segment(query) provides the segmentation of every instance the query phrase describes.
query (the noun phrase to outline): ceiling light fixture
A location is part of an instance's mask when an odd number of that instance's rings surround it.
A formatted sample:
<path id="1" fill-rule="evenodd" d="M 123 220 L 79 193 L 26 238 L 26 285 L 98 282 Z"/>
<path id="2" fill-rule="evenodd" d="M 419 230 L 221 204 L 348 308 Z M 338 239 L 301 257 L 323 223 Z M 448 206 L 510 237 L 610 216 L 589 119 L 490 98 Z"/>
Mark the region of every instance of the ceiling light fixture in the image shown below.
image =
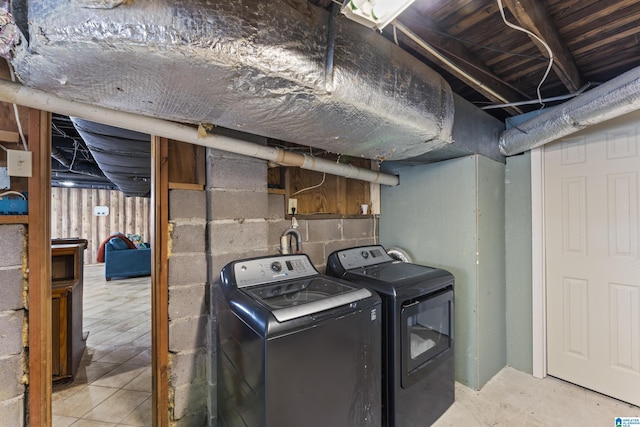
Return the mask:
<path id="1" fill-rule="evenodd" d="M 345 0 L 342 7 L 341 11 L 346 17 L 370 28 L 381 30 L 416 0 Z"/>

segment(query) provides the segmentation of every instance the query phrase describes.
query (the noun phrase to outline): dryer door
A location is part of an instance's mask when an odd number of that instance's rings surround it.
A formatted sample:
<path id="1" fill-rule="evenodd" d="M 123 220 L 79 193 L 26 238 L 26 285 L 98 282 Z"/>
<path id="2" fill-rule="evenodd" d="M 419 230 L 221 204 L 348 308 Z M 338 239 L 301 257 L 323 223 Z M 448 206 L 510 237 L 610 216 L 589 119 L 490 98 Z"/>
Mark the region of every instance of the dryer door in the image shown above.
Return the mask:
<path id="1" fill-rule="evenodd" d="M 418 299 L 406 301 L 403 305 L 401 311 L 402 328 L 401 361 L 402 380 L 401 384 L 403 388 L 407 388 L 414 384 L 429 373 L 440 359 L 444 359 L 445 354 L 453 351 L 453 333 L 454 329 L 453 320 L 453 289 L 446 289 L 439 292 L 423 296 Z"/>

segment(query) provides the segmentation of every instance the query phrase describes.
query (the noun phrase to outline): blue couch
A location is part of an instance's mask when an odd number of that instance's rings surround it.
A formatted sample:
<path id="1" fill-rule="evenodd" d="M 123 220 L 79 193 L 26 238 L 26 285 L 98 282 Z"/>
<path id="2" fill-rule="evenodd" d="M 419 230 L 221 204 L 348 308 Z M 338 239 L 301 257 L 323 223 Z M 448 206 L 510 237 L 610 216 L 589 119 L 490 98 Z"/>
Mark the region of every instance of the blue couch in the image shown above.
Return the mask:
<path id="1" fill-rule="evenodd" d="M 141 248 L 135 249 L 129 248 L 123 240 L 118 238 L 112 238 L 106 243 L 104 248 L 105 270 L 105 279 L 108 281 L 115 277 L 123 277 L 146 276 L 151 275 L 151 248 Z"/>

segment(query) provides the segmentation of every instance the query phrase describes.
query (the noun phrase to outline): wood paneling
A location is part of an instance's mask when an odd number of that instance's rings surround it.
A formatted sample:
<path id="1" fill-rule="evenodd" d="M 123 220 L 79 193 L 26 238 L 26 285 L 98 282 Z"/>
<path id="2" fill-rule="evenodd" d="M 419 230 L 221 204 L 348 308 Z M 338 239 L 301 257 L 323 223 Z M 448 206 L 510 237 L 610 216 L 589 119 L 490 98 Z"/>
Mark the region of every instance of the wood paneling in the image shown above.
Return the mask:
<path id="1" fill-rule="evenodd" d="M 150 209 L 151 199 L 139 197 L 125 197 L 123 193 L 116 191 L 59 187 L 51 189 L 51 237 L 56 238 L 81 238 L 89 240 L 84 259 L 86 264 L 96 263 L 96 258 L 100 245 L 105 238 L 117 232 L 128 234 L 140 234 L 144 241 L 149 241 L 151 236 L 150 229 Z M 95 216 L 93 210 L 95 206 L 109 206 L 109 216 Z"/>

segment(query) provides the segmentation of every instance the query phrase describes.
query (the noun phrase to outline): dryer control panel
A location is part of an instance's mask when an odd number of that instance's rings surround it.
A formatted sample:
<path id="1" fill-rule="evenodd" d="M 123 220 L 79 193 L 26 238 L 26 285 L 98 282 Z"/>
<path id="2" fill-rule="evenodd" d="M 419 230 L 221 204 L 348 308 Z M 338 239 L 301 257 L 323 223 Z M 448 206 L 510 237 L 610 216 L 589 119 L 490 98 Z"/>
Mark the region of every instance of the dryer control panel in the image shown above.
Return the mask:
<path id="1" fill-rule="evenodd" d="M 303 254 L 293 254 L 238 261 L 234 265 L 234 273 L 237 287 L 241 288 L 280 281 L 307 277 L 319 274 L 312 264 L 309 258 Z"/>
<path id="2" fill-rule="evenodd" d="M 383 246 L 379 245 L 371 245 L 373 246 L 368 246 L 346 249 L 337 253 L 337 257 L 340 263 L 345 270 L 349 270 L 359 268 L 391 261 L 394 261 L 386 252 Z"/>

